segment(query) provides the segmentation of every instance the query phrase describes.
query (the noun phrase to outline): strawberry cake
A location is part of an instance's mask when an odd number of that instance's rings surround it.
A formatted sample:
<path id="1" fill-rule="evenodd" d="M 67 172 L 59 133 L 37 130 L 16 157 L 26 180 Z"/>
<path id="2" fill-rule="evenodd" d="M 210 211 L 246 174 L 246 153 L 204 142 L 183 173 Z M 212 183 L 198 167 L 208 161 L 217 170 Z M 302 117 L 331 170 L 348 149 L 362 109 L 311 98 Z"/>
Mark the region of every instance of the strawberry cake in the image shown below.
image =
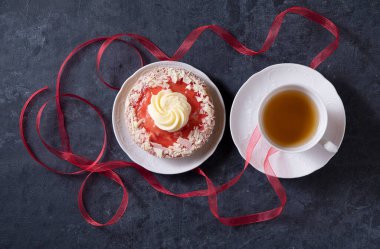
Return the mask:
<path id="1" fill-rule="evenodd" d="M 189 156 L 196 150 L 200 148 L 205 144 L 212 133 L 215 124 L 214 107 L 212 100 L 208 93 L 204 81 L 189 71 L 180 68 L 164 67 L 157 67 L 141 76 L 133 86 L 128 94 L 126 102 L 126 112 L 125 112 L 129 130 L 134 142 L 140 147 L 151 154 L 161 158 L 172 158 Z"/>

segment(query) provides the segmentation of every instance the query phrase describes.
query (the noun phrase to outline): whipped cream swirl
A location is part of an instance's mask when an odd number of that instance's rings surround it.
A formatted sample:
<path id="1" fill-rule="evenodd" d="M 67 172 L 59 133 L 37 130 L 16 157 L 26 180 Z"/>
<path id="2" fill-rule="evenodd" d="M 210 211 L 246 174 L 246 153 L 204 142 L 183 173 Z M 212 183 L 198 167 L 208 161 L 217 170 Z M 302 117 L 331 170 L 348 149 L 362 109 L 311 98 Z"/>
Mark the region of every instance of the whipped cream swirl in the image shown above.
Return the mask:
<path id="1" fill-rule="evenodd" d="M 148 112 L 157 127 L 163 130 L 170 132 L 174 132 L 179 130 L 187 124 L 191 110 L 191 107 L 187 100 L 186 96 L 178 92 L 173 92 L 169 89 L 165 90 L 161 90 L 157 95 L 152 95 L 150 104 L 148 106 Z"/>

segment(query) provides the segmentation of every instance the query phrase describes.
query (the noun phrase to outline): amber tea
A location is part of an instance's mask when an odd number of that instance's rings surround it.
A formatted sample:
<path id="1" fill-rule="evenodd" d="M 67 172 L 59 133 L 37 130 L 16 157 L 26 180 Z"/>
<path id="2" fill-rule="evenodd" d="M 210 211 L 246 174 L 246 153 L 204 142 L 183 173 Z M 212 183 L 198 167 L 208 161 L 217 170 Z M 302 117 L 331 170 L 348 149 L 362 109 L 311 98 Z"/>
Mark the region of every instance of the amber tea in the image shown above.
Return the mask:
<path id="1" fill-rule="evenodd" d="M 268 99 L 263 109 L 262 116 L 262 125 L 265 133 L 272 142 L 282 147 L 296 147 L 304 144 L 310 140 L 317 131 L 319 120 L 318 110 L 316 105 L 312 99 L 306 94 L 298 90 L 284 90 L 274 95 Z"/>

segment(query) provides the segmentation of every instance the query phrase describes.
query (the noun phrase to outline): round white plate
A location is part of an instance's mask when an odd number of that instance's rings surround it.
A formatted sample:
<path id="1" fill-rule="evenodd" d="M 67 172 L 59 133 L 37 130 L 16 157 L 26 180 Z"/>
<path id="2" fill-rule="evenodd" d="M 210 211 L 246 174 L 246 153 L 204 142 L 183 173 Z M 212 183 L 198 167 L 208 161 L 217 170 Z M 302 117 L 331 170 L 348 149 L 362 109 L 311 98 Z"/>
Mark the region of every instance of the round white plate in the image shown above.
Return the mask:
<path id="1" fill-rule="evenodd" d="M 185 63 L 170 61 L 163 61 L 149 64 L 141 68 L 137 71 L 125 81 L 114 102 L 112 120 L 114 133 L 119 144 L 126 154 L 135 162 L 150 171 L 163 174 L 177 174 L 189 171 L 199 166 L 213 154 L 223 135 L 225 127 L 225 106 L 221 94 L 216 86 L 204 73 L 193 67 Z M 152 155 L 143 150 L 134 143 L 129 133 L 125 116 L 125 102 L 128 92 L 141 75 L 159 66 L 165 66 L 177 68 L 182 68 L 193 73 L 203 80 L 208 87 L 208 92 L 213 100 L 215 111 L 215 117 L 216 121 L 213 133 L 206 144 L 201 148 L 188 157 L 171 159 L 159 158 Z"/>
<path id="2" fill-rule="evenodd" d="M 313 90 L 319 95 L 326 106 L 328 114 L 328 125 L 324 137 L 331 141 L 339 147 L 343 139 L 346 123 L 344 106 L 340 98 L 333 85 L 318 72 L 315 70 L 303 65 L 288 63 L 284 63 L 270 66 L 255 74 L 249 78 L 239 90 L 233 102 L 230 117 L 230 127 L 233 140 L 241 155 L 244 158 L 249 139 L 258 121 L 258 107 L 263 97 L 275 88 L 283 85 L 294 84 L 306 87 Z M 316 145 L 308 151 L 297 153 L 278 152 L 270 157 L 270 162 L 277 177 L 284 178 L 295 178 L 307 175 L 323 167 L 335 154 L 328 152 L 320 145 Z M 263 167 L 264 158 L 269 147 L 269 145 L 262 137 L 253 152 L 251 165 L 261 172 L 264 172 Z"/>

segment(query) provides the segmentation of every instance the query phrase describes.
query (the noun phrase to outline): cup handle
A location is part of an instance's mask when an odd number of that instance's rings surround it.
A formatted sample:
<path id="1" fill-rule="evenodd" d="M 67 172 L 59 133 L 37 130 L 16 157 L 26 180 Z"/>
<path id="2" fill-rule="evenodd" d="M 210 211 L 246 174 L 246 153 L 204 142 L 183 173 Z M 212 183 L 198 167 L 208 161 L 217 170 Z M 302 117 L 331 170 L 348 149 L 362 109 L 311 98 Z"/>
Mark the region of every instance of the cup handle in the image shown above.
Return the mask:
<path id="1" fill-rule="evenodd" d="M 338 150 L 338 146 L 333 143 L 330 141 L 326 141 L 322 140 L 320 143 L 323 147 L 326 150 L 331 153 L 336 153 Z"/>

